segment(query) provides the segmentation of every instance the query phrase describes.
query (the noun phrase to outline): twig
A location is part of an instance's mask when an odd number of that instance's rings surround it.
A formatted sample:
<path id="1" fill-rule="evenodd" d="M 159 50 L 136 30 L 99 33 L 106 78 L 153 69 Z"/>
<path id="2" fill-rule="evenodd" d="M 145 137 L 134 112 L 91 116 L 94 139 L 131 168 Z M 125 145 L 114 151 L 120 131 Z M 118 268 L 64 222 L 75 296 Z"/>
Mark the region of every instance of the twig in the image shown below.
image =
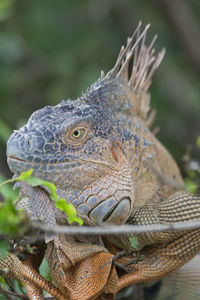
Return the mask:
<path id="1" fill-rule="evenodd" d="M 7 298 L 12 300 L 14 298 L 12 298 L 8 296 L 13 296 L 18 298 L 27 300 L 30 298 L 27 295 L 23 294 L 15 293 L 17 292 L 7 291 L 5 290 L 0 287 L 0 294 L 5 295 Z M 43 299 L 48 300 L 53 300 L 57 298 L 52 297 L 46 297 Z"/>
<path id="2" fill-rule="evenodd" d="M 200 229 L 200 220 L 192 221 L 178 222 L 170 224 L 164 224 L 142 225 L 123 225 L 93 226 L 80 226 L 82 227 L 76 226 L 61 226 L 57 225 L 52 228 L 46 225 L 38 223 L 34 223 L 32 224 L 34 228 L 38 228 L 46 232 L 56 233 L 60 234 L 77 235 L 77 234 L 84 235 L 109 235 L 134 233 L 136 234 L 145 232 L 161 232 L 172 231 L 170 232 L 176 231 L 194 229 Z"/>
<path id="3" fill-rule="evenodd" d="M 16 293 L 16 292 L 9 291 L 3 290 L 5 289 L 0 288 L 0 294 L 4 295 L 9 299 L 13 299 L 8 296 L 12 296 L 17 297 L 21 299 L 27 299 L 25 300 L 29 299 L 29 297 L 25 295 Z"/>

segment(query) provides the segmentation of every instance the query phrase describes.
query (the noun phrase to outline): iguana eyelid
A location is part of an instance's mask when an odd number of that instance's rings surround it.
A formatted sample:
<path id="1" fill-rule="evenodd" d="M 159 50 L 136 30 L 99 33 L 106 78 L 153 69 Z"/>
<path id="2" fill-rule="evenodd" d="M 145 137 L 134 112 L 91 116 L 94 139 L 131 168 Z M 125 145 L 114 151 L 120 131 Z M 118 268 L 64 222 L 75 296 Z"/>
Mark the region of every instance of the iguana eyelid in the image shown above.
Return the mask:
<path id="1" fill-rule="evenodd" d="M 79 146 L 83 144 L 87 138 L 89 133 L 90 133 L 90 128 L 89 128 L 87 123 L 82 123 L 84 122 L 77 124 L 69 129 L 67 133 L 65 135 L 65 140 L 67 143 L 68 144 L 75 146 Z M 82 134 L 78 137 L 73 136 L 73 133 L 77 130 L 82 132 Z"/>

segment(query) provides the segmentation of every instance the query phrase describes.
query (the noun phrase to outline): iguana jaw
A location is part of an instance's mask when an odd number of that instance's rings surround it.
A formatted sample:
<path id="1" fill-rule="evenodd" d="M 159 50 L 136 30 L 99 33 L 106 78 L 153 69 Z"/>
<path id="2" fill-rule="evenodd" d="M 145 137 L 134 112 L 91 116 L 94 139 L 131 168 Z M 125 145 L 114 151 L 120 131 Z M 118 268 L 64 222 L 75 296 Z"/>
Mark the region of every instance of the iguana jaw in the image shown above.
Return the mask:
<path id="1" fill-rule="evenodd" d="M 55 183 L 58 189 L 57 192 L 59 196 L 64 198 L 75 206 L 80 217 L 84 219 L 85 223 L 96 224 L 107 223 L 120 224 L 125 222 L 130 215 L 134 204 L 134 197 L 133 182 L 129 173 L 129 169 L 118 152 L 118 169 L 112 164 L 107 164 L 103 162 L 94 160 L 80 160 L 78 170 L 87 164 L 87 171 L 90 165 L 90 172 L 85 173 L 83 177 L 82 182 L 75 180 L 78 184 L 73 185 L 73 180 L 76 176 L 76 167 L 71 169 L 69 174 L 69 167 L 65 178 L 59 174 L 59 170 L 64 169 L 64 164 L 57 164 L 57 174 L 55 171 L 52 178 L 43 177 L 42 168 L 45 167 L 43 163 L 43 167 L 40 163 L 32 163 L 14 156 L 8 156 L 8 163 L 11 170 L 18 173 L 33 168 L 34 172 L 33 175 Z M 99 169 L 98 176 L 95 181 L 95 173 L 92 171 L 94 167 L 94 170 Z M 67 161 L 66 164 L 75 164 L 76 160 L 71 162 Z M 65 183 L 65 188 L 63 188 L 62 179 Z M 54 164 L 54 172 L 56 169 L 56 164 Z M 84 184 L 84 179 L 88 183 Z"/>
<path id="2" fill-rule="evenodd" d="M 106 177 L 99 180 L 89 187 L 79 191 L 75 189 L 71 191 L 66 189 L 65 191 L 59 190 L 57 191 L 60 197 L 64 197 L 67 201 L 72 203 L 76 208 L 79 215 L 83 218 L 86 223 L 99 224 L 105 223 L 120 224 L 125 222 L 128 218 L 132 210 L 134 201 L 134 192 L 132 189 L 132 185 L 128 178 L 124 177 L 122 173 L 118 173 L 118 175 L 116 171 L 116 175 Z M 18 174 L 19 172 L 19 165 L 21 165 L 21 168 L 26 169 L 28 162 L 14 157 L 8 157 L 9 165 L 13 162 L 15 166 L 18 165 Z"/>

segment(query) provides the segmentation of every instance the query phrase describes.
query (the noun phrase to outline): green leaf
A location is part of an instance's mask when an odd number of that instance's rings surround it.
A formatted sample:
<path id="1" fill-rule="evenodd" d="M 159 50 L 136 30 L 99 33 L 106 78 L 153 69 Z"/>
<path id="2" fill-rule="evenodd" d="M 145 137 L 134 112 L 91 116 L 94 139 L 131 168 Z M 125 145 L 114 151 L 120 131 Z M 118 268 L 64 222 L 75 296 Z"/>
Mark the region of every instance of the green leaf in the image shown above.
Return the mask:
<path id="1" fill-rule="evenodd" d="M 24 181 L 26 182 L 32 186 L 46 186 L 50 191 L 50 197 L 55 203 L 56 207 L 63 211 L 67 214 L 69 224 L 75 222 L 76 222 L 81 225 L 83 224 L 83 220 L 77 216 L 76 210 L 72 204 L 67 203 L 65 199 L 59 199 L 59 198 L 56 193 L 56 187 L 53 183 L 31 176 L 34 169 L 32 169 L 27 172 L 23 172 L 17 179 L 17 181 Z"/>
<path id="2" fill-rule="evenodd" d="M 26 246 L 28 253 L 32 254 L 33 252 L 33 250 L 31 246 L 29 245 L 31 244 L 27 244 Z"/>
<path id="3" fill-rule="evenodd" d="M 0 283 L 5 291 L 6 288 L 6 284 L 5 280 L 1 275 L 0 277 Z M 0 297 L 0 299 L 1 299 L 1 298 Z"/>
<path id="4" fill-rule="evenodd" d="M 136 237 L 133 237 L 129 239 L 132 247 L 133 247 L 137 250 L 139 250 L 139 245 L 138 241 Z"/>
<path id="5" fill-rule="evenodd" d="M 49 188 L 50 192 L 50 198 L 55 201 L 59 199 L 56 193 L 56 188 L 55 184 L 52 183 L 41 179 L 33 176 L 31 176 L 34 170 L 32 169 L 31 169 L 26 172 L 22 172 L 19 177 L 16 178 L 15 181 L 24 181 L 31 185 L 32 186 L 41 186 L 43 185 Z"/>
<path id="6" fill-rule="evenodd" d="M 55 201 L 59 200 L 59 198 L 56 193 L 56 188 L 55 184 L 52 183 L 47 181 L 43 181 L 43 185 L 45 185 L 48 189 L 49 187 L 50 192 L 50 196 L 51 200 Z"/>
<path id="7" fill-rule="evenodd" d="M 12 201 L 16 200 L 18 195 L 16 190 L 13 190 L 12 186 L 11 184 L 7 184 L 3 186 L 2 185 L 1 191 L 2 195 L 7 199 L 12 199 Z M 4 182 L 5 180 L 5 179 L 0 173 L 0 184 Z"/>
<path id="8" fill-rule="evenodd" d="M 12 201 L 13 200 L 7 199 L 4 203 L 0 203 L 0 234 L 4 234 L 11 235 L 11 236 L 22 235 L 26 229 L 25 223 L 26 221 L 24 213 L 20 210 L 17 210 Z"/>
<path id="9" fill-rule="evenodd" d="M 25 179 L 23 175 L 23 180 L 32 186 L 39 186 L 43 185 L 50 189 L 50 196 L 51 200 L 55 201 L 56 205 L 56 207 L 63 211 L 67 214 L 69 223 L 76 222 L 81 225 L 83 224 L 83 222 L 81 218 L 77 217 L 76 210 L 72 204 L 67 203 L 65 199 L 59 199 L 59 198 L 56 193 L 56 188 L 55 184 L 52 183 L 35 177 L 29 176 L 30 172 L 26 178 Z M 25 176 L 27 176 L 26 173 Z M 19 179 L 21 177 L 20 175 Z"/>
<path id="10" fill-rule="evenodd" d="M 23 181 L 27 183 L 32 186 L 45 186 L 49 189 L 50 193 L 50 197 L 55 203 L 57 208 L 58 208 L 63 211 L 67 214 L 68 220 L 69 223 L 76 222 L 81 225 L 83 224 L 83 220 L 77 216 L 76 211 L 76 210 L 72 204 L 67 203 L 65 199 L 59 199 L 59 198 L 56 193 L 56 188 L 55 184 L 52 183 L 33 176 L 32 177 L 32 173 L 35 170 L 31 169 L 26 172 L 22 172 L 18 177 L 14 179 L 10 179 L 4 182 L 0 185 L 0 189 L 6 185 L 8 183 L 16 181 Z M 0 218 L 1 216 L 1 208 L 0 210 Z M 0 226 L 1 224 L 1 217 L 0 219 Z M 14 205 L 13 208 L 15 210 Z"/>
<path id="11" fill-rule="evenodd" d="M 8 242 L 4 240 L 1 240 L 0 243 L 0 257 L 2 258 L 6 258 L 8 254 L 9 246 Z"/>
<path id="12" fill-rule="evenodd" d="M 9 179 L 5 181 L 0 184 L 0 190 L 6 185 L 9 183 L 12 183 L 16 180 L 13 179 Z"/>
<path id="13" fill-rule="evenodd" d="M 39 268 L 41 276 L 48 280 L 48 281 L 52 282 L 52 278 L 50 270 L 46 257 L 45 256 L 42 262 L 42 263 Z"/>
<path id="14" fill-rule="evenodd" d="M 65 199 L 63 198 L 62 198 L 57 201 L 56 202 L 56 207 L 63 211 L 67 214 L 68 218 L 68 220 L 69 224 L 73 222 L 76 222 L 81 225 L 83 224 L 83 220 L 81 218 L 77 217 L 76 210 L 72 204 L 67 203 Z"/>
<path id="15" fill-rule="evenodd" d="M 19 177 L 16 178 L 17 181 L 24 181 L 29 178 L 30 178 L 33 172 L 33 169 L 31 169 L 26 172 L 22 172 Z"/>
<path id="16" fill-rule="evenodd" d="M 23 181 L 34 187 L 44 185 L 43 179 L 42 181 L 41 179 L 34 177 L 31 177 L 21 180 L 18 181 Z"/>
<path id="17" fill-rule="evenodd" d="M 33 176 L 31 176 L 32 172 L 30 173 L 27 172 L 23 174 L 23 176 L 20 175 L 17 179 L 17 181 L 24 181 L 32 186 L 46 186 L 50 191 L 50 196 L 51 200 L 55 201 L 59 199 L 56 193 L 56 188 L 55 184 L 52 183 L 41 179 Z M 32 169 L 28 171 L 33 171 Z"/>

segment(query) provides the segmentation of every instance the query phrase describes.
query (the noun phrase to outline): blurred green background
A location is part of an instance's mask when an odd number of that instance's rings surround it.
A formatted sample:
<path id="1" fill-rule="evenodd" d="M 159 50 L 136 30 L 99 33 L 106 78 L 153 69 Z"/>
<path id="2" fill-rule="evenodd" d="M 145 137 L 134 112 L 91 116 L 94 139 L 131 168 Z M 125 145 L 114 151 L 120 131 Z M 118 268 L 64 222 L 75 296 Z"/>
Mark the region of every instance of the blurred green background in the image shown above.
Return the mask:
<path id="1" fill-rule="evenodd" d="M 152 105 L 157 111 L 156 125 L 160 126 L 159 138 L 172 153 L 182 168 L 183 164 L 182 158 L 188 148 L 192 147 L 200 133 L 200 41 L 200 20 L 200 0 L 176 0 L 172 1 L 164 0 L 47 0 L 0 0 L 0 174 L 6 178 L 11 176 L 6 163 L 6 141 L 12 130 L 18 128 L 25 123 L 32 112 L 48 104 L 53 105 L 57 104 L 60 100 L 69 98 L 73 99 L 81 95 L 81 92 L 86 90 L 87 86 L 97 80 L 102 69 L 106 72 L 113 66 L 121 46 L 131 34 L 140 20 L 145 24 L 150 22 L 151 26 L 149 34 L 149 40 L 157 33 L 158 37 L 156 44 L 156 50 L 166 47 L 166 55 L 162 64 L 155 76 L 151 87 Z M 197 160 L 200 152 L 194 147 L 192 156 Z"/>

